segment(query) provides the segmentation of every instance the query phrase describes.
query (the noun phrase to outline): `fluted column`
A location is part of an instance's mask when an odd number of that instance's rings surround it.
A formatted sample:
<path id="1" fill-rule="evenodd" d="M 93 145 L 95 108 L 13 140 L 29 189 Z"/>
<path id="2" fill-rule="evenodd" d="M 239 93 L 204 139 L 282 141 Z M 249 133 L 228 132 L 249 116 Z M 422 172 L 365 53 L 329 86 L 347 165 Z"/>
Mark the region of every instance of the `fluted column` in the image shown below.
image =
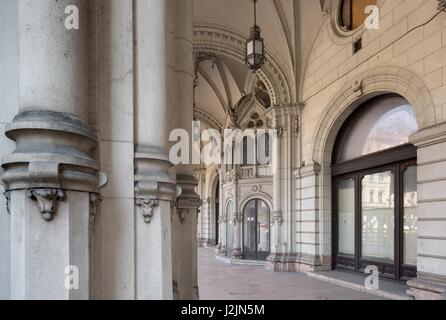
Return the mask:
<path id="1" fill-rule="evenodd" d="M 197 237 L 198 209 L 200 205 L 200 196 L 194 191 L 197 185 L 197 181 L 194 176 L 193 166 L 190 164 L 184 164 L 176 167 L 177 177 L 177 184 L 181 189 L 181 194 L 177 202 L 178 217 L 172 221 L 180 225 L 176 229 L 178 233 L 173 235 L 177 240 L 177 245 L 173 252 L 175 262 L 179 271 L 176 276 L 178 284 L 179 299 L 185 300 L 198 299 L 199 295 L 198 290 L 197 261 Z M 194 118 L 193 94 L 194 76 L 193 43 L 193 0 L 176 0 L 176 9 L 175 48 L 176 55 L 175 72 L 176 90 L 177 94 L 176 109 L 178 127 L 187 131 L 190 137 L 192 136 L 192 122 Z"/>
<path id="2" fill-rule="evenodd" d="M 166 2 L 162 0 L 136 0 L 134 4 L 135 24 L 135 121 L 136 125 L 135 158 L 135 193 L 137 206 L 135 224 L 135 251 L 136 256 L 135 267 L 135 283 L 136 299 L 173 299 L 171 240 L 171 215 L 172 205 L 176 197 L 176 186 L 169 173 L 170 163 L 168 157 L 167 145 L 168 137 L 167 80 L 166 19 Z"/>
<path id="3" fill-rule="evenodd" d="M 15 151 L 1 160 L 4 171 L 2 177 L 8 197 L 11 217 L 11 299 L 89 299 L 89 215 L 92 196 L 98 192 L 98 162 L 92 159 L 92 150 L 97 144 L 96 134 L 92 132 L 88 123 L 89 100 L 88 96 L 87 15 L 87 0 L 40 1 L 18 0 L 19 34 L 19 113 L 6 129 L 6 136 L 17 143 Z M 68 11 L 76 16 L 78 11 L 80 20 L 79 29 L 66 28 L 65 20 L 69 15 L 64 12 L 68 6 L 77 9 Z"/>

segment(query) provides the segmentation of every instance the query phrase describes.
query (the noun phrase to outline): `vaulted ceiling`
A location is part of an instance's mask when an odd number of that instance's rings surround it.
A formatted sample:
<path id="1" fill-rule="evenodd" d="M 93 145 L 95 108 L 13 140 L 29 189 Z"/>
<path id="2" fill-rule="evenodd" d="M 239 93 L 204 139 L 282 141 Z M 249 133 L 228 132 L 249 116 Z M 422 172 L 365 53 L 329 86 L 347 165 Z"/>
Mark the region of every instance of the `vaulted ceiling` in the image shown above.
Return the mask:
<path id="1" fill-rule="evenodd" d="M 295 79 L 295 62 L 300 63 L 299 52 L 303 52 L 305 46 L 309 45 L 311 38 L 321 18 L 321 0 L 259 0 L 257 6 L 257 21 L 262 29 L 262 35 L 265 40 L 267 48 L 274 56 L 278 67 L 288 81 L 288 87 Z M 208 126 L 215 126 L 217 122 L 222 129 L 225 125 L 228 115 L 228 108 L 234 107 L 244 95 L 251 93 L 254 76 L 241 61 L 228 55 L 219 54 L 215 52 L 200 52 L 201 55 L 196 63 L 197 81 L 198 85 L 195 90 L 195 103 L 197 112 L 203 117 L 208 118 Z M 194 21 L 196 25 L 227 26 L 228 29 L 239 30 L 244 37 L 248 35 L 254 19 L 252 0 L 194 0 Z M 287 89 L 294 91 L 296 87 Z M 299 37 L 295 36 L 298 29 Z M 294 25 L 296 20 L 298 25 Z"/>

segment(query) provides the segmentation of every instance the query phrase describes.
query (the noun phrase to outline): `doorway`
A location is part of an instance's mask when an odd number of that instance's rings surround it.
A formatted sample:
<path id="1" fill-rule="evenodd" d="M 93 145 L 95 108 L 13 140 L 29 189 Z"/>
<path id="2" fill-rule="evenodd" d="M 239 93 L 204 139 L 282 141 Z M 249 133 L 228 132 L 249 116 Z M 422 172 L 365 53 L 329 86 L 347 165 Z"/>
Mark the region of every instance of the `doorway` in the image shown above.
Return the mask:
<path id="1" fill-rule="evenodd" d="M 255 199 L 248 202 L 245 207 L 243 213 L 244 218 L 243 225 L 243 254 L 245 259 L 252 260 L 266 260 L 266 259 L 270 253 L 270 210 L 267 204 L 263 200 Z"/>

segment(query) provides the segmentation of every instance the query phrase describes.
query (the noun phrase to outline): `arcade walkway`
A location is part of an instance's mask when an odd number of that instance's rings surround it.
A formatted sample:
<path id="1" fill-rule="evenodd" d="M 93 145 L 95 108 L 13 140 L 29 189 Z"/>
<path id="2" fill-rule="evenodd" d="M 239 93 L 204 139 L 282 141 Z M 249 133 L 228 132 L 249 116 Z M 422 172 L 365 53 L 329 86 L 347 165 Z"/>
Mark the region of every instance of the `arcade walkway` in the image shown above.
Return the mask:
<path id="1" fill-rule="evenodd" d="M 198 255 L 200 298 L 203 300 L 347 300 L 366 300 L 379 299 L 378 297 L 317 280 L 310 278 L 305 275 L 294 273 L 274 273 L 268 272 L 262 267 L 244 266 L 227 264 L 216 260 L 212 249 L 198 248 Z"/>

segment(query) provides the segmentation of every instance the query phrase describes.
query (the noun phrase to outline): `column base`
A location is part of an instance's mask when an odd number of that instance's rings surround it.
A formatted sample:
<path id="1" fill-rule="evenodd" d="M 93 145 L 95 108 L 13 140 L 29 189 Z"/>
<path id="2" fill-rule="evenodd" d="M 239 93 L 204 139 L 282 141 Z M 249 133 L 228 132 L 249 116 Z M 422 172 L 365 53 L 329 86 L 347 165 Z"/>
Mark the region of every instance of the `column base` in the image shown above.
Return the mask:
<path id="1" fill-rule="evenodd" d="M 308 272 L 323 271 L 327 271 L 331 270 L 332 267 L 331 256 L 320 256 L 306 255 L 302 255 L 297 258 L 296 263 L 296 270 L 303 273 Z"/>
<path id="2" fill-rule="evenodd" d="M 226 256 L 227 254 L 227 250 L 225 246 L 219 246 L 219 248 L 217 250 L 217 254 L 221 256 Z"/>
<path id="3" fill-rule="evenodd" d="M 420 275 L 419 274 L 418 278 L 408 281 L 407 284 L 410 288 L 406 293 L 411 296 L 416 300 L 446 300 L 446 277 L 441 277 Z"/>
<path id="4" fill-rule="evenodd" d="M 243 259 L 243 255 L 241 251 L 241 249 L 235 249 L 232 251 L 231 258 L 232 259 Z"/>
<path id="5" fill-rule="evenodd" d="M 266 262 L 265 267 L 267 271 L 276 272 L 298 272 L 297 264 L 296 260 L 297 258 L 298 257 L 294 254 L 272 253 L 271 255 L 266 258 Z"/>

